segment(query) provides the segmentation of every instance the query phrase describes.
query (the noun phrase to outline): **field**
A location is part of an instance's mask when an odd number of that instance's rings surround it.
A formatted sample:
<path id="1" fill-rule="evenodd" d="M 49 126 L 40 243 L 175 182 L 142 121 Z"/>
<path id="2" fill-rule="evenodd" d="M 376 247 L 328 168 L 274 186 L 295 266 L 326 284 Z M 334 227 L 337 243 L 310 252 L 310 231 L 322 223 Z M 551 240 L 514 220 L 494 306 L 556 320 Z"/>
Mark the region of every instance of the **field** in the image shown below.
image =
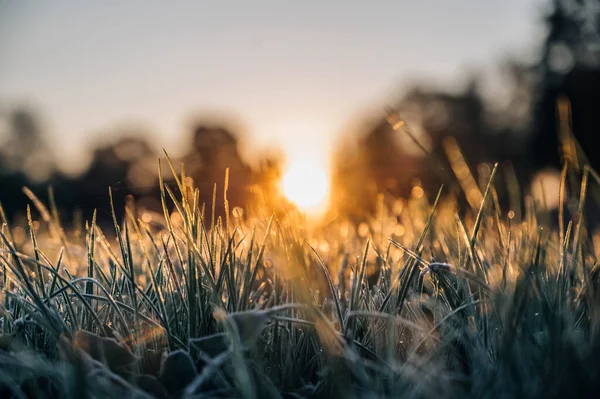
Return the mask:
<path id="1" fill-rule="evenodd" d="M 114 220 L 114 229 L 99 229 L 94 218 L 81 233 L 63 226 L 53 204 L 44 205 L 29 193 L 38 221 L 30 216 L 28 226 L 2 225 L 0 256 L 3 289 L 0 299 L 0 397 L 286 397 L 596 397 L 600 386 L 600 339 L 598 243 L 584 216 L 588 193 L 599 182 L 593 169 L 564 168 L 556 224 L 542 205 L 524 197 L 524 210 L 501 209 L 496 191 L 495 167 L 482 191 L 479 207 L 461 210 L 443 188 L 432 199 L 422 193 L 388 206 L 381 205 L 373 219 L 357 226 L 341 219 L 317 229 L 298 213 L 285 216 L 244 215 L 238 208 L 219 217 L 199 203 L 196 189 L 180 177 L 170 186 L 160 182 L 164 214 L 128 212 L 125 221 Z"/>

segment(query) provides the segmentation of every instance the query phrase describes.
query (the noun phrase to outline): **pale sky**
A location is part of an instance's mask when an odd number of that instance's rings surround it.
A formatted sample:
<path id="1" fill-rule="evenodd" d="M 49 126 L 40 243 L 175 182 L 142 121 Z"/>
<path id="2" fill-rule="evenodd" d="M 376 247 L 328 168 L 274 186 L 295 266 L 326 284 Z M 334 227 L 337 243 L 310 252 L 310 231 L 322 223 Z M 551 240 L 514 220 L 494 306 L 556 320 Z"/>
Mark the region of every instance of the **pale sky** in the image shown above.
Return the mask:
<path id="1" fill-rule="evenodd" d="M 40 113 L 55 150 L 66 158 L 67 167 L 76 168 L 86 153 L 82 152 L 89 144 L 123 126 L 138 125 L 147 129 L 162 147 L 177 148 L 193 114 L 217 112 L 234 115 L 248 129 L 251 140 L 259 145 L 279 144 L 287 151 L 315 151 L 316 143 L 329 142 L 351 118 L 384 105 L 414 78 L 459 87 L 467 70 L 494 65 L 506 55 L 531 50 L 541 39 L 540 15 L 542 0 L 508 0 L 282 1 L 268 0 L 210 1 L 36 1 L 0 0 L 0 108 L 29 103 Z"/>

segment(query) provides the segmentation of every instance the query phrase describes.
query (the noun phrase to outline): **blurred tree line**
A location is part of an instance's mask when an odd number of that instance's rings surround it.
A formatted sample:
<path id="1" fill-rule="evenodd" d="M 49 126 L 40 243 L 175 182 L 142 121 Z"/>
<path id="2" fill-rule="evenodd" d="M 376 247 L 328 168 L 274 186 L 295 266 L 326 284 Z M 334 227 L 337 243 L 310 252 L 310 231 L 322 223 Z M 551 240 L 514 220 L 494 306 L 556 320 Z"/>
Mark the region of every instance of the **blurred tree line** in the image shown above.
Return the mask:
<path id="1" fill-rule="evenodd" d="M 389 199 L 414 195 L 415 185 L 427 192 L 436 191 L 442 182 L 452 190 L 464 190 L 466 203 L 477 204 L 478 187 L 484 184 L 490 172 L 489 162 L 500 162 L 499 178 L 527 187 L 536 171 L 548 167 L 560 168 L 561 157 L 578 164 L 587 161 L 598 170 L 598 159 L 593 157 L 597 135 L 600 130 L 600 15 L 600 0 L 553 0 L 544 20 L 547 32 L 538 61 L 529 64 L 509 58 L 501 67 L 502 91 L 490 101 L 486 96 L 480 77 L 474 74 L 461 92 L 449 92 L 421 85 L 410 88 L 388 113 L 366 125 L 360 131 L 344 136 L 334 157 L 333 177 L 335 206 L 341 214 L 360 217 L 376 208 L 375 199 L 380 192 Z M 30 109 L 17 109 L 3 116 L 9 129 L 0 150 L 0 200 L 9 217 L 24 212 L 25 197 L 21 187 L 28 186 L 44 201 L 48 200 L 48 185 L 52 186 L 56 203 L 62 207 L 61 217 L 68 221 L 78 215 L 88 220 L 97 208 L 99 220 L 111 221 L 107 186 L 111 186 L 118 217 L 122 215 L 129 194 L 135 196 L 137 206 L 160 212 L 157 160 L 163 155 L 140 135 L 127 135 L 95 149 L 89 168 L 77 177 L 64 176 L 55 166 L 56 158 L 49 151 L 37 119 Z M 199 189 L 201 202 L 207 202 L 207 211 L 211 209 L 214 183 L 218 183 L 217 196 L 217 213 L 223 213 L 223 184 L 226 168 L 230 169 L 228 195 L 230 209 L 258 203 L 274 207 L 283 203 L 276 198 L 282 163 L 280 158 L 263 155 L 252 166 L 240 156 L 239 135 L 226 127 L 200 122 L 192 129 L 189 150 L 176 163 L 185 165 L 186 174 Z M 565 139 L 570 131 L 583 151 L 568 151 Z M 501 201 L 510 201 L 511 193 L 499 191 Z M 165 178 L 170 179 L 169 167 L 163 162 Z M 586 161 L 582 155 L 586 150 L 590 156 Z M 499 184 L 498 188 L 515 186 Z"/>
<path id="2" fill-rule="evenodd" d="M 164 154 L 145 139 L 143 134 L 125 133 L 113 141 L 95 148 L 89 165 L 84 172 L 74 177 L 63 175 L 56 166 L 56 158 L 49 149 L 35 113 L 29 108 L 18 108 L 5 115 L 7 130 L 5 140 L 0 150 L 0 202 L 9 219 L 25 215 L 25 204 L 29 202 L 22 188 L 26 186 L 47 205 L 52 198 L 59 208 L 63 222 L 78 222 L 81 227 L 84 220 L 89 220 L 96 209 L 98 222 L 105 225 L 112 223 L 109 190 L 111 188 L 115 211 L 119 220 L 124 216 L 125 205 L 131 205 L 139 214 L 146 211 L 161 212 L 158 161 L 161 157 L 163 179 L 176 192 L 176 184 Z M 270 194 L 264 190 L 275 190 L 269 182 L 278 179 L 279 161 L 268 155 L 261 156 L 256 165 L 252 167 L 241 158 L 239 144 L 239 137 L 224 126 L 200 122 L 192 130 L 188 151 L 179 158 L 172 159 L 177 173 L 185 172 L 185 188 L 198 189 L 200 203 L 206 203 L 206 213 L 210 215 L 214 191 L 216 195 L 216 212 L 221 216 L 224 212 L 224 184 L 227 168 L 229 172 L 227 196 L 230 208 L 263 201 Z M 254 190 L 259 185 L 263 190 Z"/>
<path id="3" fill-rule="evenodd" d="M 450 191 L 465 191 L 464 201 L 478 206 L 477 196 L 489 177 L 491 162 L 499 162 L 500 200 L 506 205 L 511 199 L 510 189 L 516 187 L 527 188 L 535 173 L 546 168 L 560 169 L 563 159 L 568 159 L 576 169 L 585 162 L 598 169 L 600 161 L 594 154 L 600 127 L 600 0 L 552 0 L 543 19 L 547 32 L 538 61 L 529 63 L 515 59 L 507 59 L 501 67 L 502 89 L 490 99 L 486 98 L 482 80 L 474 74 L 461 92 L 448 92 L 422 85 L 409 89 L 387 114 L 374 121 L 360 134 L 344 138 L 336 155 L 335 171 L 336 199 L 342 213 L 359 217 L 364 209 L 374 212 L 376 193 L 382 193 L 389 199 L 410 196 L 415 186 L 434 194 L 443 182 Z M 512 195 L 513 202 L 523 198 L 521 191 Z M 578 150 L 569 152 L 568 143 L 573 143 Z"/>

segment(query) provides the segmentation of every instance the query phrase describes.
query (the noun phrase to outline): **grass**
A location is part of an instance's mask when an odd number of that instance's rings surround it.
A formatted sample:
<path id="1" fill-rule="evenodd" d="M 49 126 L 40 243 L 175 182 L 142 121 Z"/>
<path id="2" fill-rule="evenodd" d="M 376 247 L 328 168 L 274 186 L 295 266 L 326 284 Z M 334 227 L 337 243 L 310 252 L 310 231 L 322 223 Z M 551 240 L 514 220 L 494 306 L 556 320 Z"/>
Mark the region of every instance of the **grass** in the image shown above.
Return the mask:
<path id="1" fill-rule="evenodd" d="M 130 208 L 124 221 L 114 220 L 114 230 L 103 232 L 96 224 L 95 214 L 80 237 L 62 226 L 53 201 L 49 209 L 26 190 L 42 220 L 34 221 L 28 208 L 28 240 L 18 236 L 3 216 L 0 250 L 1 277 L 0 397 L 292 397 L 524 397 L 597 396 L 600 375 L 599 250 L 583 214 L 589 186 L 598 183 L 596 172 L 564 167 L 559 226 L 542 225 L 549 213 L 529 198 L 521 221 L 500 207 L 495 190 L 495 166 L 477 207 L 459 212 L 454 198 L 439 193 L 432 202 L 424 196 L 411 198 L 389 209 L 382 206 L 370 222 L 357 227 L 342 219 L 313 230 L 299 215 L 245 218 L 231 215 L 225 199 L 226 217 L 220 218 L 199 203 L 199 192 L 174 170 L 167 159 L 176 181 L 172 188 L 160 180 L 163 214 L 135 215 Z M 572 219 L 565 219 L 563 203 L 573 207 Z"/>

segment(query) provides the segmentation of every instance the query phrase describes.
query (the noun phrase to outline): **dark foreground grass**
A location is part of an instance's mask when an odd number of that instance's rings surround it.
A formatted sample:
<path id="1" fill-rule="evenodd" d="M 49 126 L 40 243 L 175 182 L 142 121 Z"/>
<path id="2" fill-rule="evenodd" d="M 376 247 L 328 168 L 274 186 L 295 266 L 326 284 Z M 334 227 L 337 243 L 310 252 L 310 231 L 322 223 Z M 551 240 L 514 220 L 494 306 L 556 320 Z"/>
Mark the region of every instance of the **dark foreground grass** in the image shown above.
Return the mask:
<path id="1" fill-rule="evenodd" d="M 600 393 L 600 279 L 593 233 L 587 228 L 583 214 L 589 178 L 597 175 L 587 169 L 579 173 L 565 169 L 560 203 L 571 208 L 572 219 L 564 218 L 562 205 L 557 229 L 541 225 L 547 214 L 529 199 L 520 219 L 500 208 L 494 188 L 494 169 L 487 187 L 482 187 L 479 207 L 459 214 L 452 197 L 430 201 L 423 197 L 397 202 L 391 210 L 382 207 L 372 222 L 355 227 L 342 220 L 312 231 L 295 215 L 277 218 L 244 218 L 239 209 L 221 220 L 198 203 L 198 192 L 181 179 L 171 188 L 161 182 L 164 214 L 132 214 L 104 234 L 91 219 L 83 235 L 64 230 L 52 205 L 49 210 L 28 193 L 42 220 L 29 222 L 27 241 L 5 223 L 2 227 L 0 254 L 2 277 L 0 356 L 0 397 L 292 397 L 597 397 Z M 578 186 L 565 184 L 570 174 Z"/>

